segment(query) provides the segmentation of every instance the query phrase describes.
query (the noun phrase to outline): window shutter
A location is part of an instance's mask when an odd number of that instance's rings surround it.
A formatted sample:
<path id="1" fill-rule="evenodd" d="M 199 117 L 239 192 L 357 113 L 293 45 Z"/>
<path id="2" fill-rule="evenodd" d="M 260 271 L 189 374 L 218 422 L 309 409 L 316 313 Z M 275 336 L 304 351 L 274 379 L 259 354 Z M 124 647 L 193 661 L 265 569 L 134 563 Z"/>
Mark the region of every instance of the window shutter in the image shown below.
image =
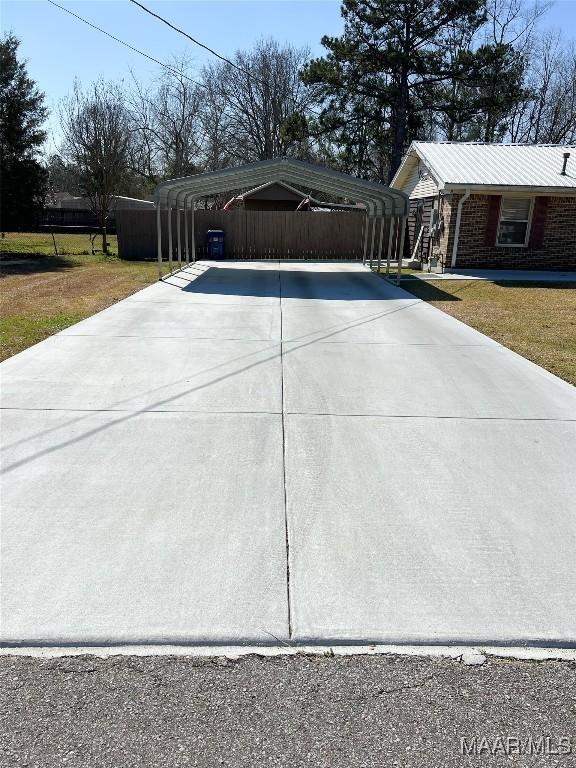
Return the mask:
<path id="1" fill-rule="evenodd" d="M 529 248 L 534 249 L 542 248 L 543 244 L 549 197 L 538 197 L 535 198 L 529 244 Z"/>
<path id="2" fill-rule="evenodd" d="M 497 195 L 491 195 L 489 197 L 485 235 L 485 245 L 490 246 L 494 246 L 496 242 L 497 231 L 499 222 L 499 217 L 501 202 L 501 196 Z"/>

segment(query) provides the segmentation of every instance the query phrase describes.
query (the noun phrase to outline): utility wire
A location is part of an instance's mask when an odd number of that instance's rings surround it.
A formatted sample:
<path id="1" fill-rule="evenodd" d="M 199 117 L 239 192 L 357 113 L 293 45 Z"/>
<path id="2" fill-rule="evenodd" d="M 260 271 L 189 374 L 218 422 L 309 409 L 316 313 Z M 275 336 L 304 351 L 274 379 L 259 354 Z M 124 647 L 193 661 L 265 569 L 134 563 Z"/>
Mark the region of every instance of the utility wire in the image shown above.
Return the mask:
<path id="1" fill-rule="evenodd" d="M 208 90 L 208 86 L 201 82 L 197 81 L 178 70 L 157 59 L 143 51 L 129 44 L 105 30 L 65 7 L 52 0 L 47 0 L 49 3 L 117 42 L 125 47 L 155 63 L 172 73 L 184 78 L 194 84 Z M 191 41 L 209 52 L 218 58 L 254 80 L 270 88 L 269 84 L 259 78 L 249 71 L 239 66 L 229 59 L 223 56 L 208 46 L 197 40 L 184 31 L 178 28 L 162 17 L 147 8 L 135 0 L 129 0 L 133 3 L 149 14 L 161 21 L 177 32 L 185 36 Z M 309 106 L 306 106 L 302 108 L 317 116 L 321 113 Z"/>
<path id="2" fill-rule="evenodd" d="M 206 85 L 189 77 L 179 70 L 172 67 L 131 45 L 92 23 L 91 22 L 52 0 L 47 0 L 49 3 L 79 20 L 129 49 L 137 53 L 151 61 L 161 66 L 170 72 L 186 79 L 196 85 L 203 88 L 207 88 Z"/>
<path id="3" fill-rule="evenodd" d="M 149 9 L 136 0 L 130 0 L 133 4 L 137 6 L 145 12 L 162 22 L 175 31 L 189 39 L 192 42 L 241 72 L 255 79 L 259 80 L 253 74 L 236 64 L 231 60 L 224 56 L 200 41 L 193 37 L 183 30 L 177 27 L 163 17 Z M 265 81 L 259 81 L 266 85 Z"/>
<path id="4" fill-rule="evenodd" d="M 240 66 L 230 59 L 224 56 L 192 36 L 185 31 L 176 26 L 162 16 L 154 12 L 136 0 L 129 1 L 148 14 L 160 21 L 192 42 L 210 53 L 222 61 L 228 64 L 234 68 L 272 91 L 273 89 L 268 82 L 258 77 L 248 70 Z M 319 111 L 307 106 L 302 108 L 316 115 L 320 115 Z"/>

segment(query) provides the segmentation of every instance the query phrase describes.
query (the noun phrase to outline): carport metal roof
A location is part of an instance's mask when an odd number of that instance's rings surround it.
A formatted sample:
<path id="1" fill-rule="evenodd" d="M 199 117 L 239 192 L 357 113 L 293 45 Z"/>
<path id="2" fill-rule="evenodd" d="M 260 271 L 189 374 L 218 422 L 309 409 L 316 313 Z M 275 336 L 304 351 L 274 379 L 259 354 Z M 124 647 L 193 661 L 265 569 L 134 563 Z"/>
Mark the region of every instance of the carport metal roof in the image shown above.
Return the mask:
<path id="1" fill-rule="evenodd" d="M 380 184 L 355 177 L 321 166 L 289 158 L 278 158 L 191 176 L 164 181 L 157 186 L 155 192 L 155 202 L 162 207 L 175 207 L 184 194 L 189 194 L 196 198 L 271 181 L 286 181 L 313 188 L 326 193 L 349 198 L 366 203 L 370 215 L 406 215 L 408 211 L 408 197 L 403 193 Z"/>

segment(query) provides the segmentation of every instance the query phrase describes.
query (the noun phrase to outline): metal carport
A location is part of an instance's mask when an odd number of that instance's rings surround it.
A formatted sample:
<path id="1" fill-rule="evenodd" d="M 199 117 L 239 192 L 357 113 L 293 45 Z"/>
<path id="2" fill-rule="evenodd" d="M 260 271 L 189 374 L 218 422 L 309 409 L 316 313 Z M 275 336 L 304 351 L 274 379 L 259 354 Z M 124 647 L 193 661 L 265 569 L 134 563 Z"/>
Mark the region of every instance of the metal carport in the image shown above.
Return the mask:
<path id="1" fill-rule="evenodd" d="M 408 197 L 401 191 L 317 165 L 289 158 L 279 158 L 166 181 L 159 184 L 154 191 L 157 216 L 157 239 L 159 275 L 163 279 L 161 214 L 163 209 L 167 211 L 169 270 L 173 272 L 173 257 L 174 251 L 172 217 L 172 211 L 176 211 L 178 264 L 182 267 L 182 234 L 179 217 L 184 214 L 184 260 L 186 265 L 195 260 L 194 227 L 194 201 L 201 197 L 274 181 L 290 182 L 363 203 L 366 207 L 366 218 L 363 237 L 363 262 L 369 261 L 370 267 L 376 255 L 379 269 L 382 256 L 385 217 L 390 217 L 386 274 L 390 273 L 390 264 L 393 259 L 394 230 L 399 231 L 395 244 L 396 257 L 398 262 L 398 281 L 401 273 L 406 220 L 408 212 Z M 378 218 L 380 221 L 379 243 L 376 247 L 376 234 Z"/>

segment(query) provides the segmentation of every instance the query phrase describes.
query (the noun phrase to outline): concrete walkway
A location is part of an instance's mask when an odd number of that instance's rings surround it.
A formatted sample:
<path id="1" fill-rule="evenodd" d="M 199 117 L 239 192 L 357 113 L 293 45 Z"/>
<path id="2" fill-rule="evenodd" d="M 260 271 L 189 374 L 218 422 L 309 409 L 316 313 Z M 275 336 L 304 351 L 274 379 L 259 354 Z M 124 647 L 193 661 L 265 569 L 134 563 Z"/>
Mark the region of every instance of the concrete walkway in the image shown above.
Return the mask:
<path id="1" fill-rule="evenodd" d="M 354 264 L 203 263 L 146 289 L 1 364 L 3 453 L 1 637 L 4 643 L 39 644 L 226 643 L 448 643 L 576 645 L 576 389 L 454 319 Z"/>
<path id="2" fill-rule="evenodd" d="M 576 271 L 515 270 L 495 269 L 478 269 L 462 270 L 456 269 L 440 273 L 423 271 L 404 276 L 405 279 L 412 278 L 427 280 L 476 280 L 500 283 L 516 283 L 523 282 L 546 283 L 576 283 Z"/>

